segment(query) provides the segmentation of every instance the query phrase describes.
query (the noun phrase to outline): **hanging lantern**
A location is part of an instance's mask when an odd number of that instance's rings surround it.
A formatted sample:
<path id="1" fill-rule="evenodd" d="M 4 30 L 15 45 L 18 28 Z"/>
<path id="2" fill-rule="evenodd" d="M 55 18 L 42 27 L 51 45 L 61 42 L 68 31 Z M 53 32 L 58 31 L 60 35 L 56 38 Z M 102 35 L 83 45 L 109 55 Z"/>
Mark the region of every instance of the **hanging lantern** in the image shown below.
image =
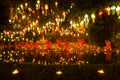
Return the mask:
<path id="1" fill-rule="evenodd" d="M 103 12 L 100 10 L 98 14 L 100 18 L 102 18 Z"/>
<path id="2" fill-rule="evenodd" d="M 40 9 L 40 0 L 37 0 L 36 9 L 36 10 Z"/>
<path id="3" fill-rule="evenodd" d="M 32 35 L 35 36 L 37 34 L 34 32 L 32 32 Z"/>
<path id="4" fill-rule="evenodd" d="M 45 16 L 47 16 L 48 4 L 45 4 Z"/>
<path id="5" fill-rule="evenodd" d="M 44 8 L 45 7 L 41 6 L 42 14 L 43 16 L 45 13 Z"/>
<path id="6" fill-rule="evenodd" d="M 58 2 L 56 0 L 55 4 L 56 8 L 58 6 Z"/>
<path id="7" fill-rule="evenodd" d="M 96 16 L 95 15 L 93 12 L 91 15 L 92 21 L 94 24 Z"/>
<path id="8" fill-rule="evenodd" d="M 111 6 L 112 15 L 115 15 L 116 7 L 114 4 L 113 6 Z"/>
<path id="9" fill-rule="evenodd" d="M 45 4 L 45 10 L 48 10 L 48 4 Z"/>
<path id="10" fill-rule="evenodd" d="M 88 14 L 85 14 L 84 19 L 86 29 L 87 27 L 88 29 L 89 18 L 88 19 Z"/>
<path id="11" fill-rule="evenodd" d="M 29 7 L 28 6 L 28 3 L 25 3 L 25 8 Z"/>
<path id="12" fill-rule="evenodd" d="M 22 11 L 24 11 L 24 7 L 21 3 L 20 7 Z"/>
<path id="13" fill-rule="evenodd" d="M 120 6 L 117 6 L 116 11 L 117 15 L 119 15 L 120 13 Z"/>
<path id="14" fill-rule="evenodd" d="M 64 10 L 62 13 L 63 18 L 65 19 L 66 17 L 66 12 Z"/>
<path id="15" fill-rule="evenodd" d="M 55 20 L 57 24 L 58 27 L 60 22 L 60 17 L 59 15 L 56 19 L 55 17 Z"/>
<path id="16" fill-rule="evenodd" d="M 111 8 L 110 7 L 106 7 L 105 9 L 108 15 L 110 15 Z"/>

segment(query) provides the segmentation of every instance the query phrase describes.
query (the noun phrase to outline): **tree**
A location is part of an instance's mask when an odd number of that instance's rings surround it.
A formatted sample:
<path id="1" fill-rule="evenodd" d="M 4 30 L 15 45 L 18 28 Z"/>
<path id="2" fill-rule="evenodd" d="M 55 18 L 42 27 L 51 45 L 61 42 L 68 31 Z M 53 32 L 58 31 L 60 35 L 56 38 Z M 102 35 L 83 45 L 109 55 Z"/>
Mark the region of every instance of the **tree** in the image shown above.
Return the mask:
<path id="1" fill-rule="evenodd" d="M 115 47 L 115 38 L 112 37 L 116 36 L 120 31 L 119 29 L 120 27 L 120 23 L 118 19 L 118 16 L 116 15 L 108 15 L 104 13 L 102 18 L 97 18 L 95 23 L 89 25 L 89 31 L 88 29 L 89 35 L 89 39 L 92 43 L 92 40 L 94 44 L 95 43 L 98 45 L 103 47 L 104 45 L 105 47 L 104 41 L 106 40 L 110 40 L 112 43 L 113 47 Z"/>

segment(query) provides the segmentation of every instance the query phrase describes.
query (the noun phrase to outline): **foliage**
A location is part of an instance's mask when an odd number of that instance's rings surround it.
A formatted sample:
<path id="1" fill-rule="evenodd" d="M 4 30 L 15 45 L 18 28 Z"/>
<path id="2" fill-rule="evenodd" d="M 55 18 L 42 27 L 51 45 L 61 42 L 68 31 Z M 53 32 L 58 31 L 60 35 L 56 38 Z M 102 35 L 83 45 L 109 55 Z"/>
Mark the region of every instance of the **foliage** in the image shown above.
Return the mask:
<path id="1" fill-rule="evenodd" d="M 106 40 L 110 40 L 112 43 L 113 46 L 115 43 L 115 41 L 113 41 L 113 37 L 117 35 L 118 32 L 119 34 L 120 30 L 119 32 L 120 24 L 119 26 L 120 23 L 117 17 L 117 15 L 109 15 L 103 14 L 103 17 L 101 18 L 97 18 L 95 23 L 89 25 L 89 30 L 88 28 L 89 36 L 89 40 L 92 41 L 94 42 L 92 43 L 96 43 L 96 44 L 101 46 L 105 46 L 104 41 Z"/>

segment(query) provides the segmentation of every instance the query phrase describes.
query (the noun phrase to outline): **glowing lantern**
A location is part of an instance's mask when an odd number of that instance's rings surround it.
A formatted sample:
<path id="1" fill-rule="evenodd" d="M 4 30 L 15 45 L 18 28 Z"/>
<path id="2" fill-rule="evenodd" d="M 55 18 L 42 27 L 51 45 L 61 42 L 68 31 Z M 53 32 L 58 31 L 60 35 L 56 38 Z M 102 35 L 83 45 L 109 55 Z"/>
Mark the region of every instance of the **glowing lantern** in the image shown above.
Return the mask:
<path id="1" fill-rule="evenodd" d="M 71 20 L 70 22 L 71 26 L 73 23 Z"/>
<path id="2" fill-rule="evenodd" d="M 40 0 L 37 0 L 36 9 L 36 10 L 40 9 Z"/>
<path id="3" fill-rule="evenodd" d="M 37 0 L 37 4 L 40 4 L 40 0 Z"/>
<path id="4" fill-rule="evenodd" d="M 25 8 L 27 8 L 28 4 L 29 3 L 25 3 Z"/>
<path id="5" fill-rule="evenodd" d="M 37 34 L 34 32 L 32 32 L 32 35 L 35 36 Z"/>
<path id="6" fill-rule="evenodd" d="M 112 15 L 114 15 L 116 10 L 116 6 L 114 5 L 112 6 L 111 7 Z"/>
<path id="7" fill-rule="evenodd" d="M 64 10 L 62 13 L 63 18 L 65 19 L 66 17 L 66 12 Z"/>
<path id="8" fill-rule="evenodd" d="M 48 10 L 48 4 L 45 4 L 45 10 Z"/>
<path id="9" fill-rule="evenodd" d="M 116 11 L 117 15 L 119 15 L 120 13 L 120 6 L 117 6 Z"/>
<path id="10" fill-rule="evenodd" d="M 45 12 L 43 9 L 42 12 L 43 16 Z"/>
<path id="11" fill-rule="evenodd" d="M 85 27 L 88 28 L 89 19 L 88 18 L 88 14 L 84 14 L 86 15 L 84 17 Z"/>
<path id="12" fill-rule="evenodd" d="M 60 16 L 59 16 L 54 20 L 56 20 L 57 26 L 59 26 L 60 20 Z"/>
<path id="13" fill-rule="evenodd" d="M 47 16 L 48 4 L 45 4 L 45 16 Z"/>
<path id="14" fill-rule="evenodd" d="M 84 14 L 86 15 L 83 17 L 88 18 L 88 14 Z"/>
<path id="15" fill-rule="evenodd" d="M 105 10 L 106 10 L 108 15 L 110 15 L 110 12 L 111 8 L 110 7 L 106 7 Z"/>
<path id="16" fill-rule="evenodd" d="M 56 0 L 55 4 L 56 8 L 58 6 L 58 2 Z"/>
<path id="17" fill-rule="evenodd" d="M 93 12 L 91 15 L 92 21 L 94 24 L 96 16 L 95 15 Z"/>
<path id="18" fill-rule="evenodd" d="M 21 3 L 20 7 L 22 11 L 24 11 L 24 7 Z"/>
<path id="19" fill-rule="evenodd" d="M 100 9 L 98 16 L 99 15 L 100 18 L 102 18 L 103 13 Z"/>
<path id="20" fill-rule="evenodd" d="M 23 21 L 26 17 L 24 14 L 22 17 Z"/>

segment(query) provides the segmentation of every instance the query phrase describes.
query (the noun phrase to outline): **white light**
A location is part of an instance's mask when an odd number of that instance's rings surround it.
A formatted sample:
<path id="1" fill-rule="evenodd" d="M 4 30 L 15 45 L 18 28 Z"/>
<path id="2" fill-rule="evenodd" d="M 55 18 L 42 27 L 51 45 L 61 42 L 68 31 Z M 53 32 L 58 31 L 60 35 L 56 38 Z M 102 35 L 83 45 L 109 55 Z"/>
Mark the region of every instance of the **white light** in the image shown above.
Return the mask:
<path id="1" fill-rule="evenodd" d="M 86 13 L 84 17 L 87 18 L 88 18 L 88 15 Z"/>
<path id="2" fill-rule="evenodd" d="M 17 9 L 18 10 L 20 10 L 19 6 Z"/>
<path id="3" fill-rule="evenodd" d="M 71 20 L 70 22 L 71 26 L 73 23 Z"/>

